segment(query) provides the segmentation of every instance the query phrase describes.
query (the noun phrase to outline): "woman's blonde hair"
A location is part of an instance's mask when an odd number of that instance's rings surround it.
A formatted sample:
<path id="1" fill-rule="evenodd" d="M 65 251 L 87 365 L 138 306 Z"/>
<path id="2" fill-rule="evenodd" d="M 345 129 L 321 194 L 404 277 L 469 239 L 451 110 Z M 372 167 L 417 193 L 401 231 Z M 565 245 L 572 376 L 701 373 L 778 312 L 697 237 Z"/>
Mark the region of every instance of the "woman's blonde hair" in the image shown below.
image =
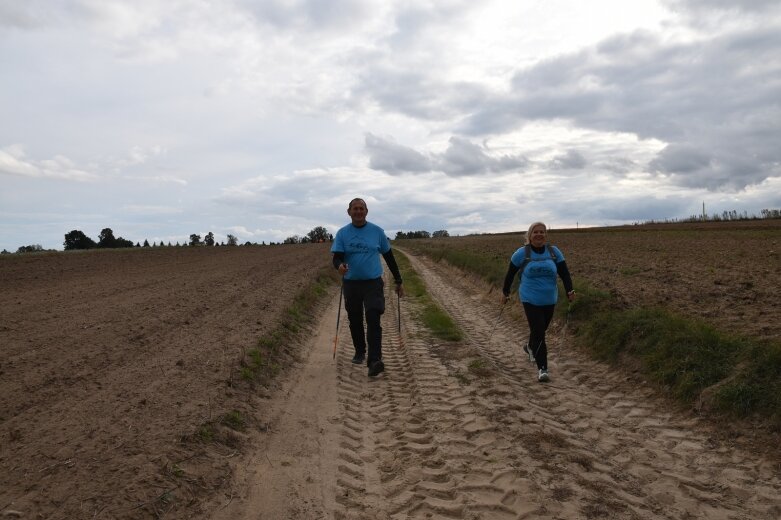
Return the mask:
<path id="1" fill-rule="evenodd" d="M 533 231 L 534 228 L 538 226 L 542 226 L 545 230 L 547 236 L 547 226 L 542 222 L 537 221 L 531 224 L 528 229 L 526 233 L 524 245 L 530 243 L 531 235 Z"/>

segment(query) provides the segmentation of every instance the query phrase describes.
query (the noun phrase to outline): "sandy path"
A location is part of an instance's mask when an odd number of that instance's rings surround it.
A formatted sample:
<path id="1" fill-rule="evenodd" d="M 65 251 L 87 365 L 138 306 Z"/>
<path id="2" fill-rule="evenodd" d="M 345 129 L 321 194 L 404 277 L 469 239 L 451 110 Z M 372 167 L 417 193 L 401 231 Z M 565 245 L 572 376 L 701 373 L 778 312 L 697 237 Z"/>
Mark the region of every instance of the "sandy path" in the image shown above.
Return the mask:
<path id="1" fill-rule="evenodd" d="M 457 346 L 432 340 L 412 318 L 412 302 L 402 302 L 402 335 L 397 334 L 397 299 L 389 297 L 384 320 L 384 357 L 388 371 L 374 380 L 367 377 L 365 367 L 352 365 L 348 331 L 344 320 L 336 364 L 329 358 L 337 298 L 323 319 L 300 376 L 290 386 L 262 443 L 249 467 L 244 484 L 218 518 L 451 518 L 455 519 L 586 518 L 645 518 L 774 519 L 781 516 L 781 473 L 777 464 L 758 453 L 727 444 L 697 421 L 673 409 L 650 390 L 629 382 L 623 375 L 568 349 L 561 330 L 551 331 L 551 384 L 537 384 L 534 367 L 520 355 L 518 345 L 525 332 L 504 317 L 489 340 L 497 315 L 497 303 L 480 284 L 425 259 L 411 256 L 414 267 L 425 279 L 430 291 L 464 328 L 467 337 Z"/>
<path id="2" fill-rule="evenodd" d="M 334 510 L 337 443 L 340 417 L 332 347 L 335 322 L 328 319 L 332 311 L 335 319 L 338 300 L 336 296 L 307 346 L 308 350 L 303 367 L 285 382 L 284 388 L 264 408 L 265 424 L 262 432 L 253 435 L 256 448 L 248 459 L 235 466 L 235 486 L 222 501 L 211 508 L 208 518 L 216 520 L 233 520 L 239 518 L 270 520 L 301 518 L 330 518 L 330 511 Z"/>

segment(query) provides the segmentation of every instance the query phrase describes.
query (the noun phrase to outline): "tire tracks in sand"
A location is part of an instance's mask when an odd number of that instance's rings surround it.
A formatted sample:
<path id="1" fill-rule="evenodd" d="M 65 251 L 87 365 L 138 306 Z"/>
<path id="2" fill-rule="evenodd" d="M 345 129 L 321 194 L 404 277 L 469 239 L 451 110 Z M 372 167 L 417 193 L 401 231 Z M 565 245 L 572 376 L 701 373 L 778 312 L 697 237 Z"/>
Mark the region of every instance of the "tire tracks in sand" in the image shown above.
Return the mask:
<path id="1" fill-rule="evenodd" d="M 776 463 L 722 442 L 694 418 L 674 410 L 651 389 L 636 386 L 617 371 L 566 347 L 566 336 L 559 330 L 550 331 L 552 383 L 538 384 L 535 369 L 521 353 L 520 344 L 526 333 L 519 324 L 503 318 L 491 336 L 497 316 L 496 294 L 488 301 L 485 289 L 454 270 L 408 254 L 414 268 L 424 279 L 430 292 L 461 326 L 466 336 L 459 346 L 437 344 L 412 318 L 410 304 L 402 306 L 402 339 L 396 329 L 396 307 L 389 305 L 384 320 L 384 356 L 388 372 L 373 380 L 366 376 L 365 367 L 351 366 L 349 338 L 342 345 L 338 368 L 338 393 L 344 420 L 341 433 L 335 518 L 489 518 L 493 519 L 550 518 L 777 518 L 781 513 L 781 477 Z M 475 378 L 465 378 L 470 365 L 484 367 Z"/>
<path id="2" fill-rule="evenodd" d="M 351 364 L 352 348 L 344 312 L 335 368 L 330 358 L 337 298 L 325 315 L 301 376 L 290 384 L 287 405 L 282 405 L 265 447 L 270 458 L 257 453 L 251 470 L 262 476 L 227 513 L 214 518 L 445 519 L 604 518 L 673 519 L 775 519 L 781 515 L 781 477 L 777 463 L 724 442 L 693 418 L 672 409 L 651 390 L 632 383 L 613 369 L 566 347 L 566 336 L 553 326 L 550 337 L 552 383 L 537 383 L 536 370 L 520 352 L 523 327 L 503 316 L 492 335 L 498 309 L 496 293 L 488 297 L 486 287 L 451 269 L 422 257 L 408 255 L 414 269 L 423 277 L 432 296 L 454 317 L 466 334 L 459 344 L 445 344 L 432 338 L 414 319 L 414 302 L 401 300 L 401 336 L 396 296 L 387 290 L 387 307 L 383 322 L 383 354 L 387 372 L 369 379 L 366 367 Z"/>

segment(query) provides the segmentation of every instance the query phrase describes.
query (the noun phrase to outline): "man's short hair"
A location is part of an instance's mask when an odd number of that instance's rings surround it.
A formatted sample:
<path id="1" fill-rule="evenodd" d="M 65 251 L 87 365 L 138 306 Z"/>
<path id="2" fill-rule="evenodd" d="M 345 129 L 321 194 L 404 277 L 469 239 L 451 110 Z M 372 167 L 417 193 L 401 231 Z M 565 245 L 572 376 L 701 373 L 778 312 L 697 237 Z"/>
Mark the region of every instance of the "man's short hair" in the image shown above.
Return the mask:
<path id="1" fill-rule="evenodd" d="M 348 205 L 348 210 L 351 209 L 353 204 L 358 201 L 362 202 L 365 207 L 367 207 L 366 202 L 361 198 L 355 198 L 351 200 Z"/>

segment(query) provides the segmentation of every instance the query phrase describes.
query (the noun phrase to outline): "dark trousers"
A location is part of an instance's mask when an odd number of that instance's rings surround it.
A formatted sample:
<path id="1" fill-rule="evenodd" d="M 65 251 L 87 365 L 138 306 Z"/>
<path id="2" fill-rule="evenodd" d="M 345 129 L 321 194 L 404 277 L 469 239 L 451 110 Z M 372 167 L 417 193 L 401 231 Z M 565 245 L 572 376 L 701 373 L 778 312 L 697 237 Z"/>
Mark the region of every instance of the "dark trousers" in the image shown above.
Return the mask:
<path id="1" fill-rule="evenodd" d="M 348 317 L 351 335 L 356 355 L 361 356 L 365 355 L 368 344 L 367 366 L 382 359 L 382 330 L 380 317 L 385 311 L 384 284 L 382 278 L 368 280 L 344 280 L 344 295 L 345 307 Z M 366 319 L 366 330 L 364 333 L 364 314 Z"/>
<path id="2" fill-rule="evenodd" d="M 547 348 L 545 340 L 545 334 L 554 314 L 555 305 L 538 306 L 523 301 L 523 305 L 530 331 L 528 348 L 531 350 L 535 357 L 538 369 L 543 369 L 547 370 Z"/>

